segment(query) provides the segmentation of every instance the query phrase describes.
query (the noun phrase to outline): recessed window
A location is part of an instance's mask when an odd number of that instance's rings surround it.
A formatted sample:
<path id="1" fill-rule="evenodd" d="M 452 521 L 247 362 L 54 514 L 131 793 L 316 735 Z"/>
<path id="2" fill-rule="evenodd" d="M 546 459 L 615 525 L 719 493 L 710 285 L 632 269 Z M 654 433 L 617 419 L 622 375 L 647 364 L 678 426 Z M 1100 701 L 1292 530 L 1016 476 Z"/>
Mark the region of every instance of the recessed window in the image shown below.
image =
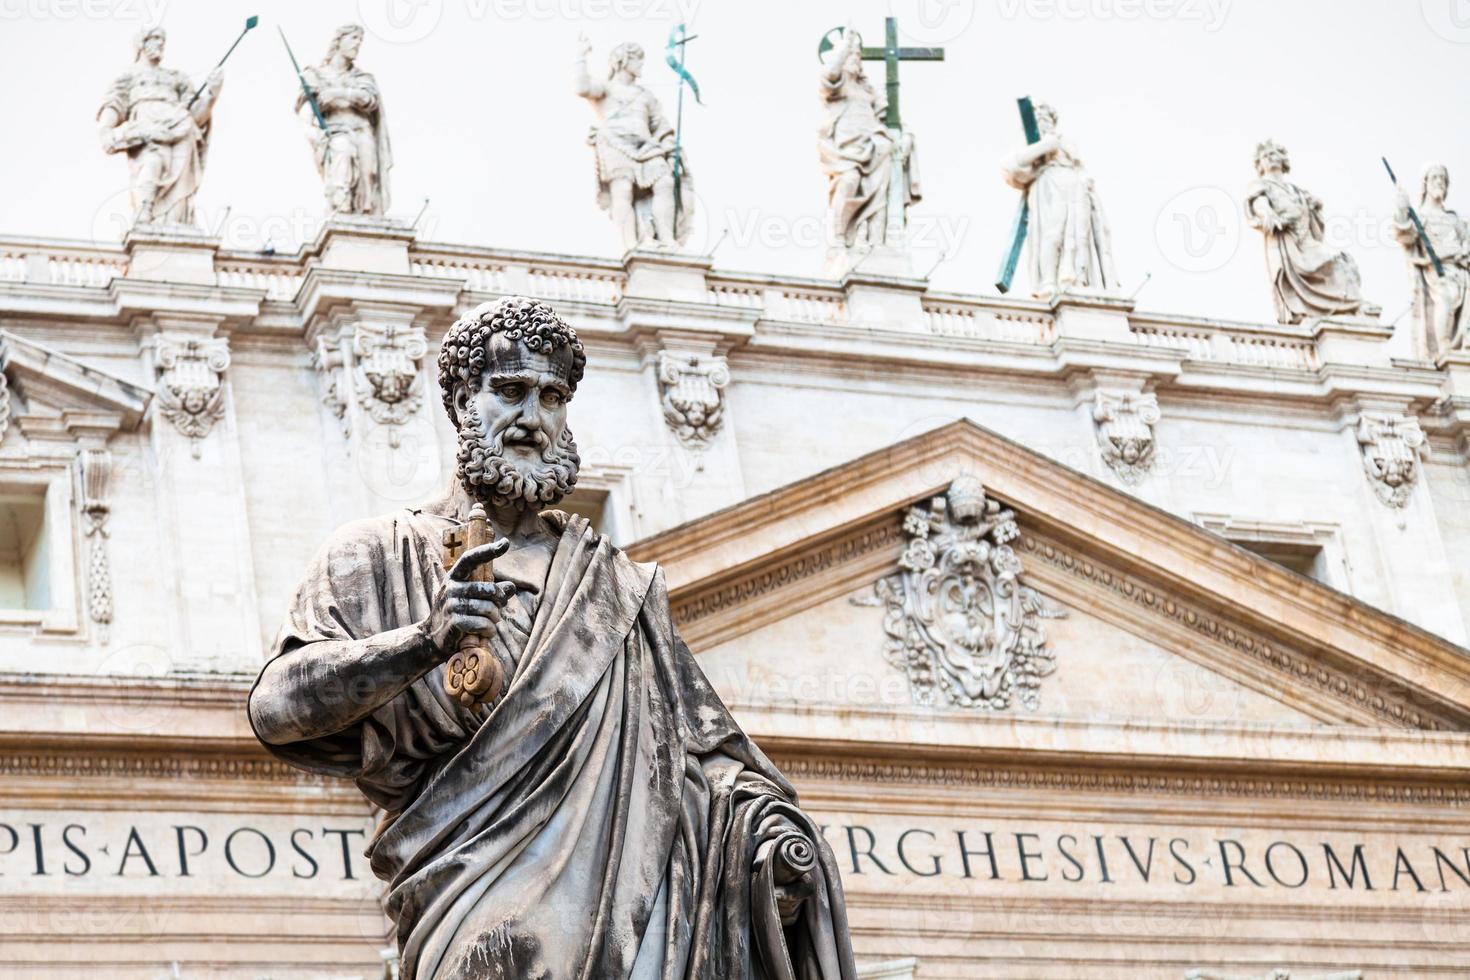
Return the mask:
<path id="1" fill-rule="evenodd" d="M 1234 540 L 1235 544 L 1294 572 L 1323 583 L 1329 582 L 1323 548 L 1319 545 L 1306 543 L 1250 540 Z"/>
<path id="2" fill-rule="evenodd" d="M 48 610 L 51 605 L 50 578 L 50 545 L 46 531 L 44 498 L 38 496 L 0 495 L 0 609 L 17 610 Z"/>
<path id="3" fill-rule="evenodd" d="M 555 508 L 585 517 L 595 531 L 609 537 L 615 545 L 620 543 L 613 524 L 611 510 L 608 505 L 609 493 L 605 490 L 579 487 L 560 502 Z"/>

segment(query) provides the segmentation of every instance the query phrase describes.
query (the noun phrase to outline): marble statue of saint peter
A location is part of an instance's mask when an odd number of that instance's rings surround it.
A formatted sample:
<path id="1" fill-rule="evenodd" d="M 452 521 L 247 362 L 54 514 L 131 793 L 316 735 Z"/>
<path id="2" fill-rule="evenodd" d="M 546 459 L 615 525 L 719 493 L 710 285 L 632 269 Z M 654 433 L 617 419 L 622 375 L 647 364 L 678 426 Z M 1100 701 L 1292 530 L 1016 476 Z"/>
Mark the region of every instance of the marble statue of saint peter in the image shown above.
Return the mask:
<path id="1" fill-rule="evenodd" d="M 309 569 L 249 701 L 249 718 L 261 742 L 283 761 L 311 771 L 352 778 L 383 816 L 367 852 L 374 872 L 387 883 L 386 909 L 395 924 L 404 977 L 426 980 L 855 980 L 841 882 L 830 850 L 787 781 L 736 724 L 672 625 L 664 577 L 656 565 L 635 563 L 579 517 L 549 509 L 574 487 L 580 462 L 566 416 L 586 363 L 576 332 L 543 303 L 511 296 L 472 311 L 449 328 L 437 360 L 444 404 L 459 437 L 456 478 L 441 500 L 347 525 L 333 534 Z M 443 666 L 466 633 L 485 638 L 509 680 L 497 700 L 465 706 L 445 692 Z M 474 504 L 488 512 L 496 540 L 463 552 L 447 573 L 441 563 L 443 532 L 464 521 Z M 494 581 L 474 581 L 474 570 L 492 562 Z"/>

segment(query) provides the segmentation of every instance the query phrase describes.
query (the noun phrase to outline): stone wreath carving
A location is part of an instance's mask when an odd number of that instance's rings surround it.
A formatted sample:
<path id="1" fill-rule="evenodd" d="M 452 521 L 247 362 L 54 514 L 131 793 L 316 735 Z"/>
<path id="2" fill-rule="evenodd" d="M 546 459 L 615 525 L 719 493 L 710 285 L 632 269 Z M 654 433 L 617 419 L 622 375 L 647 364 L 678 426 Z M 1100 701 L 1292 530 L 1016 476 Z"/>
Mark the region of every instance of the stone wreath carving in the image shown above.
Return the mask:
<path id="1" fill-rule="evenodd" d="M 908 510 L 903 526 L 907 542 L 899 562 L 901 570 L 875 583 L 875 596 L 861 604 L 884 605 L 885 659 L 906 673 L 915 702 L 931 706 L 941 697 L 958 706 L 1001 711 L 1018 702 L 1030 711 L 1038 708 L 1040 679 L 1055 670 L 1055 653 L 1048 648 L 1041 620 L 1063 616 L 1034 589 L 1021 583 L 1022 565 L 1009 543 L 1019 536 L 1014 513 L 988 497 L 977 479 L 963 476 L 953 482 L 945 494 Z"/>

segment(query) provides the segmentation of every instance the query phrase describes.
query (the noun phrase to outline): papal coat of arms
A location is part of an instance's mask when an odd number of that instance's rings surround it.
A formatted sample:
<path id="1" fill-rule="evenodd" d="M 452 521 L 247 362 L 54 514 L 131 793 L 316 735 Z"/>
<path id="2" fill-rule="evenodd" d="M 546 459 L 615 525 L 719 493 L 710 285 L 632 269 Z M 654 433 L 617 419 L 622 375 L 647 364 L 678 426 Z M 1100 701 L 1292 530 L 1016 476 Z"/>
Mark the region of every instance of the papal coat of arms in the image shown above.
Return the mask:
<path id="1" fill-rule="evenodd" d="M 886 659 L 907 674 L 915 702 L 928 705 L 941 695 L 959 706 L 1003 711 L 1016 701 L 1032 711 L 1038 707 L 1040 679 L 1055 670 L 1055 653 L 1047 648 L 1041 620 L 1065 614 L 1050 607 L 1037 591 L 1019 581 L 1023 566 L 1009 543 L 1020 535 L 1014 513 L 988 497 L 976 478 L 959 476 L 944 494 L 908 510 L 902 527 L 908 540 L 899 561 L 900 571 L 875 583 L 875 598 L 862 603 L 885 605 Z"/>

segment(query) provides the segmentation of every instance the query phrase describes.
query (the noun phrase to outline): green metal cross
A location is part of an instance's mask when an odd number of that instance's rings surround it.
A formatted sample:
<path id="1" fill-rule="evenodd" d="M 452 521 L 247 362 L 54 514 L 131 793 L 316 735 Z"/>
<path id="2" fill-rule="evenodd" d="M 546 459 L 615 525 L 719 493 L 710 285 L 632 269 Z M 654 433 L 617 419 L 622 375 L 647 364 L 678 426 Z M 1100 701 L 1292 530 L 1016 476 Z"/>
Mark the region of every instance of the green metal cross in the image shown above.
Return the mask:
<path id="1" fill-rule="evenodd" d="M 890 129 L 901 129 L 899 106 L 899 62 L 911 60 L 920 61 L 940 61 L 944 59 L 944 48 L 912 48 L 899 46 L 896 18 L 888 17 L 885 21 L 885 46 L 881 48 L 862 47 L 861 58 L 868 61 L 882 61 L 886 63 L 887 105 L 885 123 Z"/>

